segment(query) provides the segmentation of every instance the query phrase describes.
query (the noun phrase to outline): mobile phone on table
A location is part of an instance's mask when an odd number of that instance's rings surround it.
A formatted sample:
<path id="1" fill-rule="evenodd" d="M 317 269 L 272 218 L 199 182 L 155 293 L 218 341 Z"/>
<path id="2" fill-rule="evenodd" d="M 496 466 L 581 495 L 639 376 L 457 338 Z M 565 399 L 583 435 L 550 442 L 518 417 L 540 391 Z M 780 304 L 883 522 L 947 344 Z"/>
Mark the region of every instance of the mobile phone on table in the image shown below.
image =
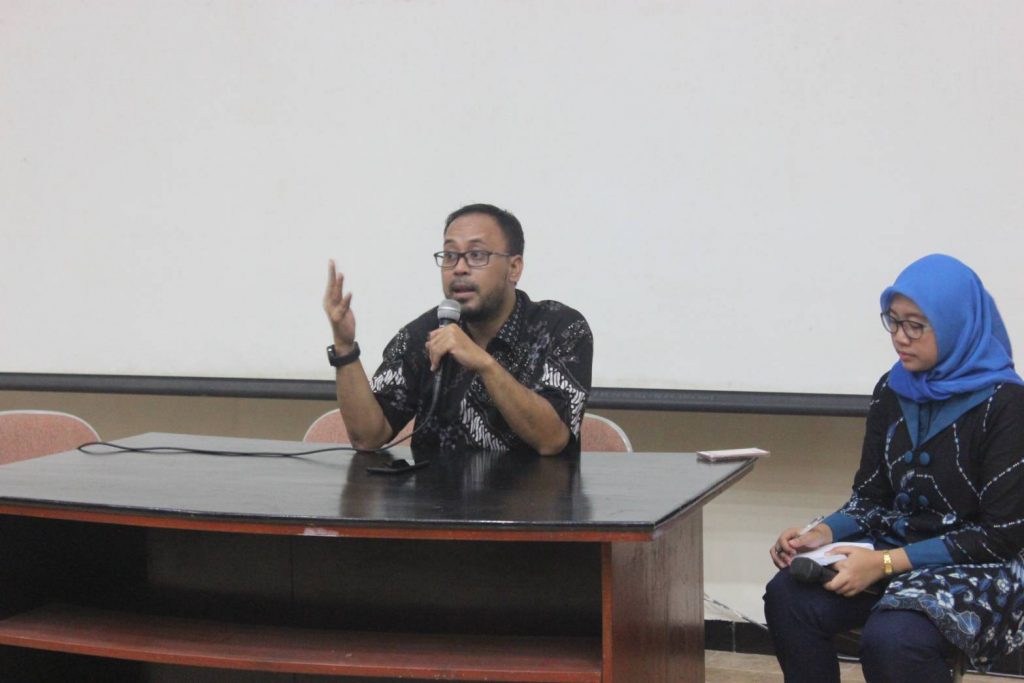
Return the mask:
<path id="1" fill-rule="evenodd" d="M 429 460 L 422 460 L 410 462 L 404 459 L 398 459 L 381 466 L 369 466 L 366 468 L 367 472 L 375 474 L 404 474 L 424 467 L 429 464 Z"/>

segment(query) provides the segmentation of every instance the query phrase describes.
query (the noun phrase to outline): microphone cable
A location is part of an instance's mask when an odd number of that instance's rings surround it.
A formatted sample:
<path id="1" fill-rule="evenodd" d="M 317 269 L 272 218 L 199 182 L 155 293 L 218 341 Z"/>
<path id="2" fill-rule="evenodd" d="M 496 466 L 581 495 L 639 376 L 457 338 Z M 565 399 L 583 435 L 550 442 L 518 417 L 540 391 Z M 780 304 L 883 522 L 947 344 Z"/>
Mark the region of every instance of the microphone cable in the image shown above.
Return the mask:
<path id="1" fill-rule="evenodd" d="M 77 450 L 85 454 L 98 456 L 125 453 L 136 453 L 166 455 L 189 454 L 207 455 L 225 457 L 261 457 L 294 458 L 335 451 L 361 452 L 352 446 L 343 445 L 292 452 L 262 451 L 239 451 L 167 446 L 135 447 L 126 446 L 112 442 L 95 441 L 78 445 Z"/>

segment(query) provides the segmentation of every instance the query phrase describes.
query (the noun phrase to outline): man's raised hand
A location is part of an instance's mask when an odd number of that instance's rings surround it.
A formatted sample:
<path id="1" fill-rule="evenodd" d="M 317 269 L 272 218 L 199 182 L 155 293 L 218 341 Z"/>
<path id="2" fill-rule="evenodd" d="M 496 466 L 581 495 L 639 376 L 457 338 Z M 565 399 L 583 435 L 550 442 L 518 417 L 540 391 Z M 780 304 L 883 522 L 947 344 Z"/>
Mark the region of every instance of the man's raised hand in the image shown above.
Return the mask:
<path id="1" fill-rule="evenodd" d="M 329 319 L 332 328 L 336 350 L 341 356 L 352 351 L 355 340 L 355 320 L 350 305 L 352 294 L 343 292 L 344 275 L 336 272 L 335 262 L 331 258 L 328 268 L 328 280 L 323 302 L 323 307 Z"/>

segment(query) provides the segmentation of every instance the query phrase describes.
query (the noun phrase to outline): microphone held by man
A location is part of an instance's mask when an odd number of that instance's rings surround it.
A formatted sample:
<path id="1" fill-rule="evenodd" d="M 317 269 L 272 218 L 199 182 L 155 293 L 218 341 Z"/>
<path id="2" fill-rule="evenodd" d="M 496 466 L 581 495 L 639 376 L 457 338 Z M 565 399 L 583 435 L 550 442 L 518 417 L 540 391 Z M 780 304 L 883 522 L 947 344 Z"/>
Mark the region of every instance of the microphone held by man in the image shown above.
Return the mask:
<path id="1" fill-rule="evenodd" d="M 458 324 L 461 316 L 461 306 L 458 301 L 451 299 L 444 299 L 439 305 L 437 310 L 438 328 L 443 328 L 452 324 Z M 434 372 L 431 400 L 426 414 L 428 417 L 433 415 L 437 405 L 440 393 L 449 364 L 447 357 L 443 357 Z"/>

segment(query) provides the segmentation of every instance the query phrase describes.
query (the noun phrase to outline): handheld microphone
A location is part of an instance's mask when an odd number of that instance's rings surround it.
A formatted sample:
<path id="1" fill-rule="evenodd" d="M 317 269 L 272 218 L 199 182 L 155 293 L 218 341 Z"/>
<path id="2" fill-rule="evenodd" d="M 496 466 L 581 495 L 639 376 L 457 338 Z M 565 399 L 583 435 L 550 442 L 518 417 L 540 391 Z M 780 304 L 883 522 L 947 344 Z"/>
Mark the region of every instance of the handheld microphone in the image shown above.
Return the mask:
<path id="1" fill-rule="evenodd" d="M 461 315 L 461 306 L 458 301 L 450 299 L 445 299 L 439 305 L 437 310 L 438 322 L 438 327 L 441 328 L 451 324 L 459 322 Z M 438 369 L 434 372 L 434 377 L 430 405 L 427 412 L 427 417 L 432 416 L 436 407 L 438 401 L 447 363 L 447 357 L 441 359 Z"/>
<path id="2" fill-rule="evenodd" d="M 828 582 L 837 575 L 838 571 L 831 567 L 822 565 L 816 561 L 808 557 L 795 557 L 790 564 L 790 573 L 797 580 L 802 582 L 823 584 Z M 863 592 L 874 595 L 878 595 L 878 589 L 873 586 L 863 590 Z"/>
<path id="3" fill-rule="evenodd" d="M 459 322 L 461 315 L 461 306 L 458 301 L 451 299 L 445 299 L 439 304 L 437 312 L 438 322 L 438 327 L 444 327 L 450 324 Z"/>
<path id="4" fill-rule="evenodd" d="M 795 557 L 790 564 L 790 571 L 792 576 L 797 580 L 808 583 L 826 583 L 836 576 L 838 572 L 834 569 L 830 567 L 822 565 L 810 558 L 806 557 Z"/>

